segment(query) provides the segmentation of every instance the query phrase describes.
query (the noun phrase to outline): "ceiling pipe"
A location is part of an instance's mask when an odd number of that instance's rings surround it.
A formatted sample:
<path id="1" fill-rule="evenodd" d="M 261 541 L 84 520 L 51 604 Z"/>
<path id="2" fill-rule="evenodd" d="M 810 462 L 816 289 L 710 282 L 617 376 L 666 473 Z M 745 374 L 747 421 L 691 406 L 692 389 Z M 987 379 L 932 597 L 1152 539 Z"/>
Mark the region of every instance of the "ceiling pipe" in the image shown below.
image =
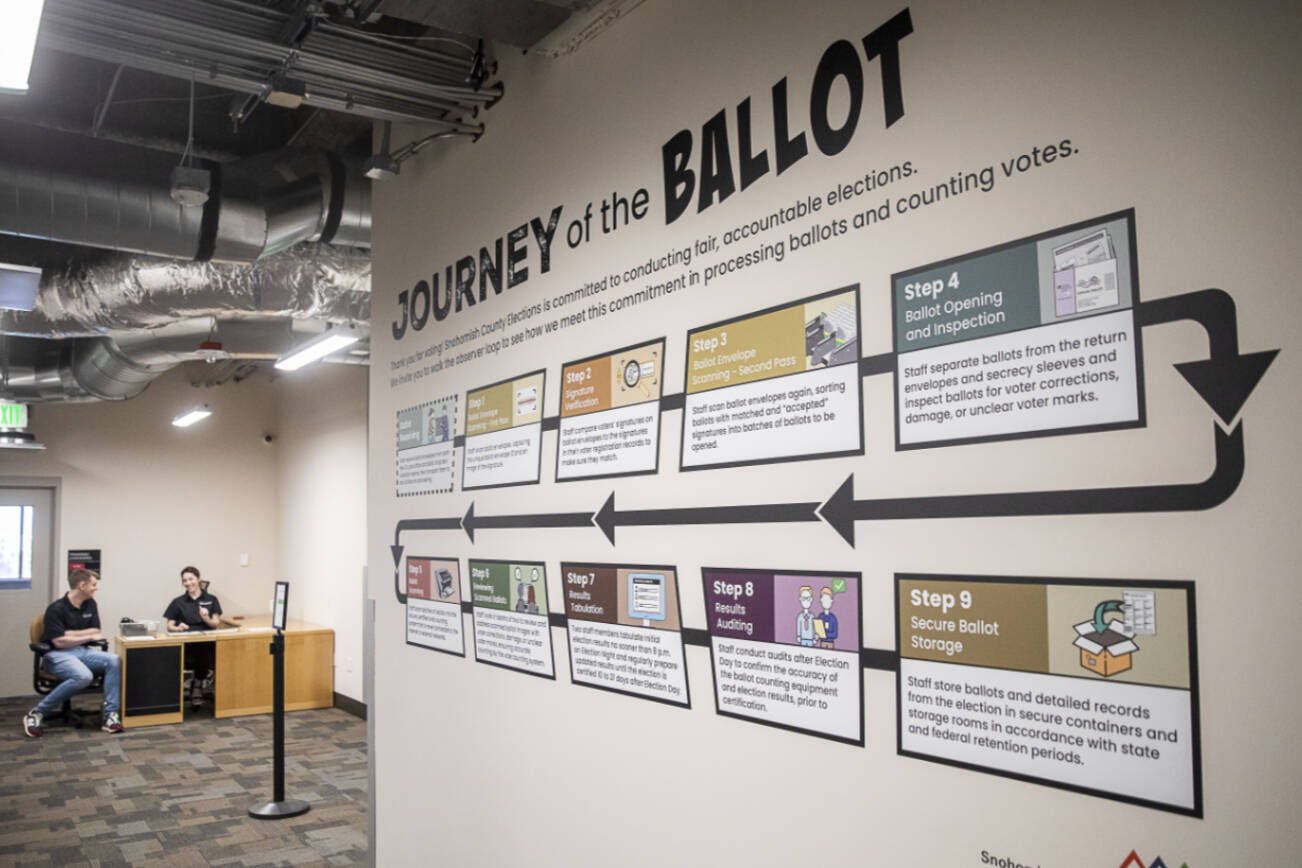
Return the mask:
<path id="1" fill-rule="evenodd" d="M 47 338 L 96 337 L 119 331 L 154 330 L 180 320 L 206 317 L 224 320 L 301 319 L 332 323 L 367 323 L 370 319 L 371 258 L 363 253 L 317 245 L 301 245 L 249 265 L 208 262 L 186 262 L 133 255 L 113 255 L 91 262 L 74 262 L 57 271 L 45 271 L 32 312 L 0 310 L 0 334 Z"/>
<path id="2" fill-rule="evenodd" d="M 283 151 L 226 164 L 206 163 L 213 176 L 209 201 L 200 207 L 183 207 L 171 199 L 169 174 L 175 161 L 149 149 L 0 120 L 0 233 L 183 259 L 249 263 L 303 241 L 317 241 L 355 247 L 369 247 L 371 222 L 370 186 L 357 165 L 331 153 Z"/>
<path id="3" fill-rule="evenodd" d="M 210 351 L 199 347 L 205 339 L 220 343 L 220 359 L 274 360 L 304 334 L 292 320 L 216 321 L 204 318 L 176 322 L 156 330 L 60 340 L 0 335 L 0 399 L 29 403 L 103 401 L 123 401 L 141 394 L 157 377 L 186 361 L 217 361 Z M 352 363 L 355 357 L 340 357 L 340 361 Z M 320 328 L 319 323 L 302 325 Z"/>
<path id="4" fill-rule="evenodd" d="M 370 314 L 370 257 L 362 253 L 319 245 L 301 245 L 250 265 L 177 261 L 133 255 L 112 255 L 45 274 L 33 311 L 0 311 L 0 398 L 25 402 L 124 400 L 141 393 L 156 377 L 187 360 L 275 359 L 305 336 L 335 323 L 359 324 L 364 330 Z"/>
<path id="5" fill-rule="evenodd" d="M 482 133 L 481 126 L 465 123 L 460 117 L 501 98 L 501 87 L 465 88 L 466 59 L 374 37 L 322 21 L 295 47 L 281 39 L 293 20 L 283 12 L 252 4 L 192 0 L 47 0 L 40 46 L 183 79 L 193 79 L 262 100 L 269 94 L 269 70 L 286 71 L 304 85 L 303 101 L 306 105 L 378 119 L 425 123 L 472 135 Z"/>
<path id="6" fill-rule="evenodd" d="M 139 394 L 157 377 L 177 363 L 155 368 L 137 363 L 122 353 L 109 338 L 90 338 L 67 341 L 51 341 L 34 338 L 0 337 L 5 352 L 0 356 L 0 397 L 27 403 L 59 401 L 125 400 Z"/>

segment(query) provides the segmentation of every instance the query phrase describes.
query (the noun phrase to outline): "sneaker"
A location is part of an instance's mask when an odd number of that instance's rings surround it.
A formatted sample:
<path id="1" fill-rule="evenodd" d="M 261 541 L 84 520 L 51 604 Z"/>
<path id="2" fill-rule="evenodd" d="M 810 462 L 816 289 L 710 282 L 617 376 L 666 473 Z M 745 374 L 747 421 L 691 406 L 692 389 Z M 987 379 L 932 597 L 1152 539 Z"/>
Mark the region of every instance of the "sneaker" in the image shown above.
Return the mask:
<path id="1" fill-rule="evenodd" d="M 43 713 L 35 710 L 32 710 L 23 717 L 25 735 L 35 738 L 43 736 Z"/>
<path id="2" fill-rule="evenodd" d="M 105 714 L 101 729 L 107 733 L 118 733 L 123 731 L 123 727 L 118 712 L 109 712 Z"/>

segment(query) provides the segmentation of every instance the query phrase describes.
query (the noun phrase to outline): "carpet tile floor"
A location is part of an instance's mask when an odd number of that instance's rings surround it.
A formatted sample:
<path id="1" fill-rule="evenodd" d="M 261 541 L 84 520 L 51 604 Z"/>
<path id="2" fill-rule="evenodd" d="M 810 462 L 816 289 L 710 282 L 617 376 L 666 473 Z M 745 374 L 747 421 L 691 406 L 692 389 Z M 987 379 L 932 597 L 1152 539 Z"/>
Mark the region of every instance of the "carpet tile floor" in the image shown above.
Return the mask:
<path id="1" fill-rule="evenodd" d="M 181 724 L 130 729 L 118 735 L 51 724 L 39 740 L 25 736 L 21 718 L 33 703 L 32 699 L 0 699 L 0 866 L 55 866 L 59 868 L 251 866 L 354 866 L 367 864 L 367 751 L 365 722 L 337 708 L 294 712 L 286 714 L 286 797 L 309 801 L 312 810 L 297 818 L 269 821 L 249 818 L 247 808 L 272 798 L 272 721 L 269 715 L 214 720 L 208 705 Z M 84 697 L 77 707 L 93 707 L 93 697 Z"/>

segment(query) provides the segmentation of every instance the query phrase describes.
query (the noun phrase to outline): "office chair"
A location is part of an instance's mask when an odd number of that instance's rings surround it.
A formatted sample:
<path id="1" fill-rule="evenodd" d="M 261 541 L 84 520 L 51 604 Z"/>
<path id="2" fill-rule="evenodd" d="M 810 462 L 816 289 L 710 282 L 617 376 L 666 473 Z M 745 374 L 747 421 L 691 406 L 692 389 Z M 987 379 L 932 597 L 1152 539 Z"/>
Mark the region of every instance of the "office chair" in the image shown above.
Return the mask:
<path id="1" fill-rule="evenodd" d="M 29 628 L 29 647 L 33 653 L 33 687 L 39 695 L 47 695 L 60 683 L 60 679 L 46 672 L 42 667 L 42 662 L 46 654 L 55 649 L 51 644 L 40 641 L 45 627 L 43 613 L 32 621 Z M 98 706 L 92 711 L 73 708 L 70 697 L 62 705 L 58 711 L 45 715 L 44 722 L 62 721 L 76 728 L 87 726 L 98 727 L 100 714 Z M 87 690 L 77 695 L 103 690 L 103 674 L 96 674 Z M 85 644 L 96 646 L 107 652 L 108 644 L 106 639 Z"/>

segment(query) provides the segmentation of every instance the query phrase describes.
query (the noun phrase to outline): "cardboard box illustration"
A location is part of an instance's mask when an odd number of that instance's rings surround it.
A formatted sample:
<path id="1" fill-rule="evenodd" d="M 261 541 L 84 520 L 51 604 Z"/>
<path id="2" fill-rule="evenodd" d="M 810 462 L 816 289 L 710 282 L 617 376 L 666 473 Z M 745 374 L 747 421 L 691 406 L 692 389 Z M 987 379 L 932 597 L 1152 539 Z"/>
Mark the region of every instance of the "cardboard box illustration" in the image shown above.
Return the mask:
<path id="1" fill-rule="evenodd" d="M 1102 633 L 1097 632 L 1093 621 L 1087 621 L 1073 626 L 1079 635 L 1073 644 L 1080 649 L 1080 658 L 1081 666 L 1105 677 L 1109 677 L 1132 668 L 1131 654 L 1140 650 L 1132 639 L 1120 632 L 1121 622 L 1112 621 Z"/>

